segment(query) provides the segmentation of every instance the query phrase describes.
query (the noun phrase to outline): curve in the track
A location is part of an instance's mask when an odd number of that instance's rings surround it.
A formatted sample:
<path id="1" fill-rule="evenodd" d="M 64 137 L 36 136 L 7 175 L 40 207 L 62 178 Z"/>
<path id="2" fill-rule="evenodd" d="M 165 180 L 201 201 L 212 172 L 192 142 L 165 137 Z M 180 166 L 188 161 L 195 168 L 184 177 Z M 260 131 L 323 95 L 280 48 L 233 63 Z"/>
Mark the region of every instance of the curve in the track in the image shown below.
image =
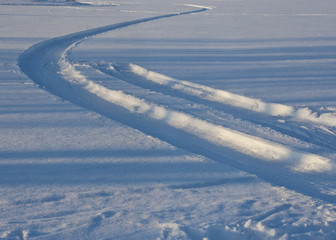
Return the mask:
<path id="1" fill-rule="evenodd" d="M 310 176 L 302 176 L 296 172 L 316 172 L 331 173 L 334 167 L 330 160 L 316 155 L 298 152 L 274 143 L 200 120 L 184 113 L 168 110 L 155 104 L 149 104 L 144 101 L 118 91 L 113 91 L 87 80 L 77 72 L 66 59 L 66 52 L 77 43 L 87 38 L 98 34 L 132 25 L 170 17 L 178 16 L 206 11 L 206 8 L 180 13 L 163 15 L 115 24 L 75 33 L 52 39 L 36 44 L 24 52 L 19 58 L 18 63 L 22 71 L 35 82 L 52 93 L 64 99 L 94 111 L 144 132 L 179 147 L 240 169 L 254 173 L 260 177 L 275 184 L 287 187 L 306 194 L 331 202 L 336 202 L 336 197 L 310 185 Z"/>

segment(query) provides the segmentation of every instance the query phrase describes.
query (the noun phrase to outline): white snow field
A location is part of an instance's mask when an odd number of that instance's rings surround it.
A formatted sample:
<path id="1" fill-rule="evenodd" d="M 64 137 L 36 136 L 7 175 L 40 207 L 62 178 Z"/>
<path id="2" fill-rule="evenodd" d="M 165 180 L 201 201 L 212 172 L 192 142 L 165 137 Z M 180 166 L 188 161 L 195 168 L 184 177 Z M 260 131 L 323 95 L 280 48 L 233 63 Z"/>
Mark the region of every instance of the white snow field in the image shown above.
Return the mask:
<path id="1" fill-rule="evenodd" d="M 224 0 L 138 0 L 124 1 L 96 0 L 0 0 L 0 239 L 187 239 L 198 240 L 255 239 L 336 239 L 336 2 L 332 0 L 242 0 L 238 1 Z"/>

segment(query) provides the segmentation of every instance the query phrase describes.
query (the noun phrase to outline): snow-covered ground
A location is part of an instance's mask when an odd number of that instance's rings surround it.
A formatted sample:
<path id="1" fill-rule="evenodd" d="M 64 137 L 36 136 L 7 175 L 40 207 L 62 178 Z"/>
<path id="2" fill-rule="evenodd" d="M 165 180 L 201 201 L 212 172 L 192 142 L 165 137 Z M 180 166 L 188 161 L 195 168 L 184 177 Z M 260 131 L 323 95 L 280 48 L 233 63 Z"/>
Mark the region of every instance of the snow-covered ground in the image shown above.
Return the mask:
<path id="1" fill-rule="evenodd" d="M 239 0 L 170 0 L 119 1 L 1 0 L 0 5 L 0 239 L 209 239 L 336 239 L 336 30 L 336 2 L 332 0 Z"/>

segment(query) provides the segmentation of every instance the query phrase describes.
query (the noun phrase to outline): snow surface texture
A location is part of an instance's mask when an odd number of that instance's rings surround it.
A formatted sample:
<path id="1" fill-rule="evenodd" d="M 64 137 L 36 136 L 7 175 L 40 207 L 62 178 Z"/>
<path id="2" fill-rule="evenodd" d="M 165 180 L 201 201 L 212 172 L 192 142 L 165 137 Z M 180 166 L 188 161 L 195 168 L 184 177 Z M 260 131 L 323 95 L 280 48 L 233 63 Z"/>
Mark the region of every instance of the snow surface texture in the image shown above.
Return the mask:
<path id="1" fill-rule="evenodd" d="M 305 40 L 312 54 L 301 47 L 287 46 L 291 32 L 284 28 L 282 38 L 269 40 L 269 44 L 280 48 L 264 47 L 254 50 L 257 40 L 244 40 L 244 33 L 232 27 L 231 34 L 241 35 L 238 40 L 220 40 L 225 38 L 211 28 L 220 19 L 232 20 L 242 16 L 273 17 L 272 23 L 282 19 L 287 4 L 266 7 L 263 14 L 246 2 L 242 14 L 236 12 L 240 4 L 200 1 L 191 4 L 177 1 L 173 3 L 117 3 L 106 1 L 39 1 L 30 3 L 17 1 L 4 4 L 3 16 L 25 16 L 23 8 L 28 6 L 41 16 L 31 14 L 29 24 L 34 24 L 42 18 L 57 19 L 61 16 L 78 20 L 62 30 L 36 33 L 39 38 L 51 38 L 34 45 L 23 52 L 24 48 L 39 40 L 30 32 L 20 38 L 14 30 L 0 41 L 5 58 L 1 60 L 3 93 L 2 138 L 0 183 L 2 187 L 0 238 L 7 239 L 278 239 L 335 239 L 336 214 L 335 209 L 335 117 L 334 51 L 332 32 L 322 17 L 320 22 L 327 37 L 313 38 L 305 31 L 298 31 L 298 37 Z M 302 101 L 284 103 L 292 97 L 288 83 L 300 86 L 314 77 L 328 85 L 328 89 L 312 87 L 315 92 L 324 92 L 324 100 L 317 94 L 315 100 L 306 104 Z M 251 94 L 250 82 L 244 82 L 244 78 L 255 80 L 259 89 L 265 90 L 269 73 L 278 82 L 283 81 L 286 88 L 283 96 L 269 96 L 264 92 Z M 316 13 L 299 8 L 302 13 L 290 13 L 284 16 L 312 18 Z M 317 8 L 320 16 L 334 19 L 336 14 L 328 12 L 330 8 Z M 14 52 L 21 71 L 42 88 L 38 89 L 15 67 L 15 59 L 9 57 Z M 22 87 L 5 79 L 10 78 L 25 79 Z M 42 99 L 45 104 L 28 104 L 18 92 L 38 103 Z M 213 74 L 208 80 L 197 73 L 209 69 Z M 171 31 L 175 38 L 150 38 L 160 33 L 164 36 Z M 201 39 L 192 37 L 204 34 L 204 29 L 215 36 Z M 96 24 L 86 20 L 86 13 L 98 18 Z M 141 38 L 132 38 L 132 34 L 142 36 L 146 43 L 142 53 Z M 291 82 L 280 74 L 284 69 L 290 73 Z M 240 54 L 223 59 L 217 57 L 221 54 Z M 53 16 L 42 16 L 46 6 Z M 275 86 L 270 94 L 279 93 L 282 88 Z M 58 95 L 64 103 L 50 96 L 48 92 Z M 116 37 L 116 41 L 111 47 L 105 43 Z M 111 26 L 109 16 L 112 11 L 115 17 Z M 162 57 L 151 60 L 151 54 L 158 54 Z M 230 76 L 237 70 L 238 79 L 233 74 L 230 88 Z M 319 67 L 304 71 L 311 64 Z M 182 36 L 174 36 L 180 27 Z M 225 7 L 235 11 L 226 14 Z M 241 43 L 249 45 L 236 50 Z M 191 46 L 184 46 L 188 38 Z M 4 49 L 20 48 L 12 52 Z M 175 26 L 181 21 L 186 26 Z M 223 50 L 219 44 L 227 44 Z M 195 65 L 192 71 L 187 65 Z M 267 23 L 262 31 L 267 31 Z"/>

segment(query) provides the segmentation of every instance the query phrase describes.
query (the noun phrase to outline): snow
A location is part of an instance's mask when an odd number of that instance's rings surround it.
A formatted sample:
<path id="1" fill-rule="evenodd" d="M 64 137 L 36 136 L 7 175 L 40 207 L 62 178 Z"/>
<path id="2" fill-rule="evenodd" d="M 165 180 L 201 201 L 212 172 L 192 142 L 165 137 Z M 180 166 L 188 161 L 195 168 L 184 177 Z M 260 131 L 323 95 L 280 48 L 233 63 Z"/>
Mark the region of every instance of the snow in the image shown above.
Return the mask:
<path id="1" fill-rule="evenodd" d="M 336 238 L 335 129 L 336 125 L 335 42 L 335 2 L 330 0 L 318 1 L 219 1 L 199 0 L 188 2 L 180 0 L 166 1 L 153 0 L 121 2 L 114 1 L 2 0 L 0 10 L 0 231 L 0 239 L 330 239 Z"/>

